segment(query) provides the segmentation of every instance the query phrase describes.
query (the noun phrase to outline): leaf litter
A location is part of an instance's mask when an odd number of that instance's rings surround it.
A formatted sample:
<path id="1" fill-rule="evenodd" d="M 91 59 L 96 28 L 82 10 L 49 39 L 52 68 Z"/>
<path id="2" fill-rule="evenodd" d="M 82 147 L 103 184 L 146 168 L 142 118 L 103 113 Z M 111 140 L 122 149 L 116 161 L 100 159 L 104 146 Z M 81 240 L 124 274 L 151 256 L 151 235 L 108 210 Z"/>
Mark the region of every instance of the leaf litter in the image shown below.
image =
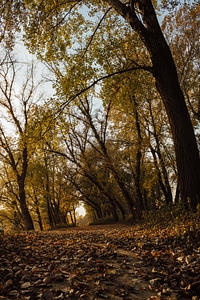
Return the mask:
<path id="1" fill-rule="evenodd" d="M 4 236 L 0 241 L 0 299 L 9 300 L 13 299 L 26 300 L 79 299 L 97 300 L 101 299 L 118 300 L 122 299 L 127 300 L 160 300 L 164 299 L 173 300 L 196 300 L 200 299 L 200 232 L 197 230 L 180 234 L 173 228 L 167 228 L 158 230 L 142 229 L 136 226 L 115 225 L 79 227 L 57 231 L 18 233 Z"/>

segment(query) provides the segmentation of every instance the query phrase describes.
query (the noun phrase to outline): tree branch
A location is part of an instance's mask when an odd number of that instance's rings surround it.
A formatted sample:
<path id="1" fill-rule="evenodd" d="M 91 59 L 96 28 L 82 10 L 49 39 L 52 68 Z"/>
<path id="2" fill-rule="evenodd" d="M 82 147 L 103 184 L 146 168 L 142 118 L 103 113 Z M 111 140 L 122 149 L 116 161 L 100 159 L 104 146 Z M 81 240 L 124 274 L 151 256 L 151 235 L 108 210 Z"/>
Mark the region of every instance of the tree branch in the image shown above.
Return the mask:
<path id="1" fill-rule="evenodd" d="M 106 16 L 112 8 L 111 6 L 104 14 L 102 18 L 101 18 L 94 31 L 90 39 L 88 45 L 87 43 L 86 49 L 85 49 L 83 54 L 82 57 L 84 57 L 93 40 L 95 35 L 97 31 L 100 27 L 101 23 L 102 23 Z"/>
<path id="2" fill-rule="evenodd" d="M 73 95 L 65 102 L 61 105 L 59 109 L 55 115 L 54 120 L 59 116 L 65 107 L 71 103 L 71 102 L 82 94 L 90 89 L 100 82 L 104 80 L 112 77 L 113 76 L 121 74 L 128 72 L 130 72 L 140 70 L 145 70 L 152 73 L 152 68 L 149 66 L 138 66 L 140 65 L 133 67 L 130 68 L 117 71 L 110 74 L 107 74 L 95 80 L 89 85 L 80 91 Z"/>

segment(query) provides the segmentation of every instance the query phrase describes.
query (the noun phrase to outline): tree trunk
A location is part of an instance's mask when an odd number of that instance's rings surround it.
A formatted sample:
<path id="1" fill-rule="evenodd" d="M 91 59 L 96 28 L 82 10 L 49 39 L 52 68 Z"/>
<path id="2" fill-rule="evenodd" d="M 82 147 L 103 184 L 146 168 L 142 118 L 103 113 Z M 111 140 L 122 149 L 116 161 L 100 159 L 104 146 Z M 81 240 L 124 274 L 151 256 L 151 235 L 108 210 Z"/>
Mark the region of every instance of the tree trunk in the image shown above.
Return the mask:
<path id="1" fill-rule="evenodd" d="M 143 209 L 144 211 L 144 206 L 141 188 L 141 170 L 142 148 L 142 139 L 140 123 L 139 119 L 138 106 L 135 96 L 132 96 L 133 106 L 133 112 L 135 116 L 135 122 L 137 138 L 136 143 L 137 147 L 136 149 L 135 168 L 135 172 L 134 176 L 135 182 L 135 199 L 137 207 L 137 212 L 140 219 L 142 215 L 142 213 Z"/>
<path id="2" fill-rule="evenodd" d="M 175 192 L 174 202 L 175 204 L 179 204 L 179 196 L 180 192 L 179 189 L 179 185 L 177 181 L 176 191 Z"/>
<path id="3" fill-rule="evenodd" d="M 163 182 L 162 177 L 158 164 L 156 155 L 156 151 L 151 147 L 151 152 L 154 160 L 154 164 L 157 172 L 158 180 L 160 187 L 163 193 L 165 198 L 165 202 L 167 206 L 172 203 L 172 194 L 170 189 L 166 186 L 165 185 Z"/>
<path id="4" fill-rule="evenodd" d="M 123 207 L 118 200 L 117 201 L 115 197 L 116 208 L 117 207 L 118 208 L 121 214 L 123 221 L 125 218 L 125 211 Z"/>
<path id="5" fill-rule="evenodd" d="M 19 185 L 19 197 L 20 207 L 21 209 L 22 217 L 24 224 L 25 230 L 34 230 L 34 227 L 32 219 L 27 206 L 26 201 L 26 197 L 25 193 L 24 184 L 22 183 L 23 184 L 18 183 Z"/>
<path id="6" fill-rule="evenodd" d="M 120 221 L 119 220 L 118 214 L 117 213 L 115 203 L 113 200 L 110 204 L 109 211 L 111 213 L 113 221 L 116 222 Z"/>
<path id="7" fill-rule="evenodd" d="M 151 50 L 153 66 L 153 73 L 156 80 L 156 85 L 164 104 L 171 128 L 174 144 L 178 174 L 178 179 L 182 204 L 187 208 L 189 203 L 187 202 L 189 201 L 192 209 L 195 210 L 200 199 L 200 166 L 199 153 L 192 125 L 182 91 L 181 91 L 175 66 L 170 50 L 164 40 L 151 45 Z"/>
<path id="8" fill-rule="evenodd" d="M 39 227 L 42 232 L 43 230 L 43 225 L 41 216 L 40 211 L 38 205 L 36 208 L 36 212 L 38 220 Z"/>
<path id="9" fill-rule="evenodd" d="M 151 0 L 146 0 L 130 1 L 130 7 L 120 1 L 116 0 L 108 0 L 107 2 L 122 16 L 139 35 L 149 52 L 152 63 L 152 68 L 151 70 L 155 79 L 157 89 L 161 97 L 165 107 L 171 128 L 174 144 L 178 174 L 179 186 L 182 204 L 187 208 L 190 203 L 192 210 L 196 210 L 197 205 L 200 201 L 200 162 L 199 153 L 194 132 L 182 91 L 181 90 L 175 65 L 172 55 L 161 30 Z M 138 8 L 141 14 L 142 21 L 137 17 L 136 10 Z"/>
<path id="10" fill-rule="evenodd" d="M 53 228 L 55 224 L 54 223 L 52 212 L 52 210 L 50 204 L 49 196 L 46 196 L 46 201 L 47 209 L 48 221 L 51 229 L 52 228 Z"/>
<path id="11" fill-rule="evenodd" d="M 73 217 L 74 221 L 73 224 L 76 225 L 77 224 L 76 215 L 76 209 L 73 205 L 73 211 L 72 209 L 73 213 Z"/>
<path id="12" fill-rule="evenodd" d="M 43 231 L 43 226 L 42 219 L 40 211 L 40 207 L 39 202 L 37 195 L 37 193 L 35 187 L 33 191 L 34 193 L 34 204 L 36 208 L 36 213 L 39 226 L 40 230 Z"/>
<path id="13" fill-rule="evenodd" d="M 158 176 L 160 185 L 165 197 L 166 203 L 168 205 L 172 204 L 173 202 L 173 200 L 171 188 L 169 180 L 167 171 L 161 151 L 159 136 L 158 137 L 156 125 L 152 109 L 151 105 L 151 101 L 149 101 L 149 106 L 153 129 L 153 135 L 155 139 L 156 145 L 156 149 L 155 151 L 151 145 L 150 144 L 152 154 L 154 159 L 156 169 L 158 170 Z M 157 161 L 157 156 L 158 156 L 159 162 L 162 171 L 162 175 Z M 163 176 L 163 181 L 162 179 Z"/>

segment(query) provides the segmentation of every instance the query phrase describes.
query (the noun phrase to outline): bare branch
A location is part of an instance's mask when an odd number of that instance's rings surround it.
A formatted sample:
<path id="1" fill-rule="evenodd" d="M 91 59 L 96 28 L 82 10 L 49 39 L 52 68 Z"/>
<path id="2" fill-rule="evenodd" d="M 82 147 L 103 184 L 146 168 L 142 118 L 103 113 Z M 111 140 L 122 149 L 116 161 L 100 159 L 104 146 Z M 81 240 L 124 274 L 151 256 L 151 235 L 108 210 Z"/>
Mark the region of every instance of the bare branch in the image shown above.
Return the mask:
<path id="1" fill-rule="evenodd" d="M 108 8 L 106 12 L 105 12 L 103 16 L 100 20 L 95 29 L 93 33 L 87 46 L 86 45 L 86 49 L 85 49 L 83 54 L 82 57 L 84 57 L 93 40 L 96 33 L 99 28 L 100 28 L 101 24 L 105 18 L 106 16 L 112 8 L 111 6 L 110 8 Z"/>

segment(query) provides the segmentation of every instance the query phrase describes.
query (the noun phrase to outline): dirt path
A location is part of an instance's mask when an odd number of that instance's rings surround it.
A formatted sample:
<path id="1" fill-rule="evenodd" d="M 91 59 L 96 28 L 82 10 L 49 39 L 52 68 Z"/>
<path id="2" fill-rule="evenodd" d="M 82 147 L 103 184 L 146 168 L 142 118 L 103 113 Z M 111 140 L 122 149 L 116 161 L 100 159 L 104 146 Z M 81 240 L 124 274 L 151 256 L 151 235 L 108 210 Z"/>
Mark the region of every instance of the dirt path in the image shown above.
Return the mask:
<path id="1" fill-rule="evenodd" d="M 194 237 L 195 243 L 186 236 L 178 236 L 174 229 L 165 229 L 158 231 L 143 230 L 138 227 L 128 226 L 94 226 L 90 227 L 79 227 L 65 230 L 36 233 L 23 233 L 5 236 L 0 242 L 0 299 L 34 300 L 79 299 L 98 300 L 102 299 L 117 300 L 121 299 L 128 300 L 148 300 L 152 299 L 162 300 L 166 299 L 171 300 L 198 300 L 200 293 L 200 235 L 197 231 Z"/>

